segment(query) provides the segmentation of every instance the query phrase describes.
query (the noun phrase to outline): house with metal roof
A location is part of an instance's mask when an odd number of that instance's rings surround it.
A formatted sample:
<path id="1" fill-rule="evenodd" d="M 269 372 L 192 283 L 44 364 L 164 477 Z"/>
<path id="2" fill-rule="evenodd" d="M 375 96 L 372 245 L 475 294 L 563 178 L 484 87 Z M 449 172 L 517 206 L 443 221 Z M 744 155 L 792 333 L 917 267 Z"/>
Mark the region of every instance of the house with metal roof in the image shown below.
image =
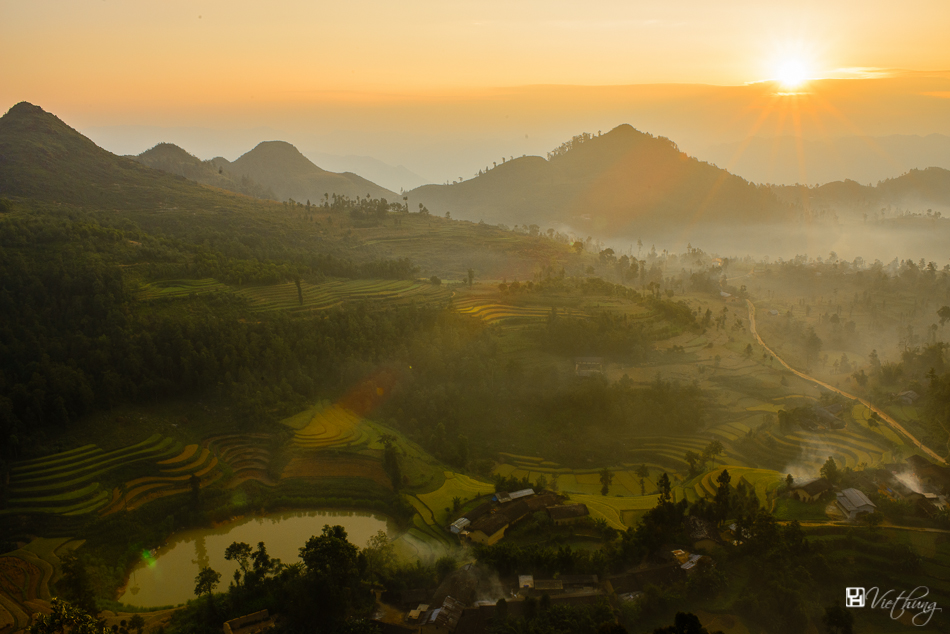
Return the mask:
<path id="1" fill-rule="evenodd" d="M 857 489 L 851 488 L 844 490 L 837 494 L 836 504 L 848 518 L 852 520 L 856 519 L 859 515 L 867 513 L 872 513 L 876 511 L 876 506 L 864 493 Z"/>

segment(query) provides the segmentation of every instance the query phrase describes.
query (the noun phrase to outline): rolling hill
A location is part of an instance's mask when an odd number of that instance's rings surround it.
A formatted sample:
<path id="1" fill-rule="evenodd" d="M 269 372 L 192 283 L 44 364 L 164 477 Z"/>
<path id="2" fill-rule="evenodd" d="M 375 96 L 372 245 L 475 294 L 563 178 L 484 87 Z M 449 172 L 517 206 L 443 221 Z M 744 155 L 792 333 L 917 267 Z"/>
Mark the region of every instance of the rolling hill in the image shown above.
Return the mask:
<path id="1" fill-rule="evenodd" d="M 581 233 L 635 236 L 643 230 L 660 231 L 688 226 L 719 223 L 762 224 L 790 219 L 793 213 L 790 205 L 779 200 L 765 187 L 756 186 L 735 175 L 682 153 L 671 140 L 641 132 L 628 125 L 622 125 L 605 134 L 577 136 L 547 157 L 524 157 L 505 162 L 470 180 L 450 185 L 427 185 L 409 192 L 410 206 L 421 203 L 437 214 L 448 212 L 459 218 L 518 224 L 567 225 Z"/>
<path id="2" fill-rule="evenodd" d="M 200 183 L 263 199 L 277 199 L 272 189 L 264 187 L 247 177 L 235 177 L 230 173 L 218 167 L 215 161 L 203 161 L 178 146 L 168 143 L 161 143 L 137 156 L 128 157 L 148 166 L 175 175 L 179 175 Z"/>
<path id="3" fill-rule="evenodd" d="M 293 199 L 300 202 L 308 200 L 316 203 L 328 195 L 338 194 L 352 198 L 359 197 L 383 198 L 394 201 L 400 198 L 397 194 L 355 174 L 347 172 L 339 174 L 320 169 L 290 144 L 282 141 L 261 142 L 253 149 L 232 162 L 219 158 L 213 160 L 214 164 L 238 178 L 247 177 L 273 191 L 280 200 Z"/>
<path id="4" fill-rule="evenodd" d="M 21 102 L 10 109 L 0 120 L 0 195 L 110 209 L 137 209 L 172 206 L 192 197 L 198 189 L 208 190 L 186 180 L 146 166 L 129 158 L 117 156 L 99 147 L 55 116 L 32 104 Z"/>

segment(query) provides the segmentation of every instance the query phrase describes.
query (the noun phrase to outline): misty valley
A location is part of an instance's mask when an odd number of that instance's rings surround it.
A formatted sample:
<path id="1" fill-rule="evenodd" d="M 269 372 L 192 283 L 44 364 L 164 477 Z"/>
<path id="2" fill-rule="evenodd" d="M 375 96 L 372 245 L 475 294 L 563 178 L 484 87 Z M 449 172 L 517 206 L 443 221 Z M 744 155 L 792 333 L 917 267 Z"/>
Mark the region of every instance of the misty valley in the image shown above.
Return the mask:
<path id="1" fill-rule="evenodd" d="M 504 157 L 467 178 L 395 192 L 351 172 L 327 172 L 284 141 L 265 141 L 234 160 L 202 160 L 167 142 L 132 157 L 107 152 L 48 111 L 23 101 L 0 120 L 0 631 L 179 634 L 275 632 L 422 633 L 751 633 L 948 631 L 950 579 L 950 171 L 937 167 L 910 170 L 869 185 L 846 180 L 814 185 L 757 184 L 681 151 L 675 141 L 626 125 L 574 136 L 544 156 Z M 846 605 L 846 588 L 927 592 L 899 613 Z"/>

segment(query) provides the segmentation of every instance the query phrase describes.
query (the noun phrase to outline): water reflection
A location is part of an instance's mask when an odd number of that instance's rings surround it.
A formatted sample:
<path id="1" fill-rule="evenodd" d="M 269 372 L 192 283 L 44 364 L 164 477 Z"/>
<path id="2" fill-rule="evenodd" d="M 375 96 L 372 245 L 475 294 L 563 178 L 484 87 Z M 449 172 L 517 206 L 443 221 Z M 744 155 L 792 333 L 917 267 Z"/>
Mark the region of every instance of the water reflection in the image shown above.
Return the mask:
<path id="1" fill-rule="evenodd" d="M 319 534 L 325 524 L 345 526 L 350 542 L 362 548 L 378 530 L 386 530 L 393 537 L 395 528 L 385 516 L 357 511 L 289 511 L 261 517 L 249 517 L 217 528 L 189 530 L 177 534 L 166 546 L 143 554 L 142 560 L 134 569 L 127 588 L 119 599 L 123 603 L 144 607 L 180 604 L 194 598 L 194 580 L 202 566 L 210 566 L 222 575 L 222 586 L 230 580 L 237 569 L 237 562 L 224 560 L 224 550 L 233 542 L 245 542 L 254 547 L 263 540 L 270 555 L 288 564 L 299 561 L 299 550 L 311 536 Z"/>

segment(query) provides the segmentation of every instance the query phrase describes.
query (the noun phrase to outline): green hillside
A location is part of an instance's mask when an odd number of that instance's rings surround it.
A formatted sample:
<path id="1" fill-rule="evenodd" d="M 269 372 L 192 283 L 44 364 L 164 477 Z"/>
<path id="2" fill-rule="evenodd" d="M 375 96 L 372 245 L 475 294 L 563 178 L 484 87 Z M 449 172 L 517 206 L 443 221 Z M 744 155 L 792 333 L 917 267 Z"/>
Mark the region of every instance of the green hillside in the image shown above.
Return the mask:
<path id="1" fill-rule="evenodd" d="M 148 150 L 131 158 L 149 167 L 196 181 L 203 184 L 258 198 L 277 199 L 271 188 L 264 187 L 247 177 L 234 177 L 231 173 L 220 168 L 217 163 L 225 159 L 203 161 L 175 145 L 168 143 L 161 143 Z"/>

